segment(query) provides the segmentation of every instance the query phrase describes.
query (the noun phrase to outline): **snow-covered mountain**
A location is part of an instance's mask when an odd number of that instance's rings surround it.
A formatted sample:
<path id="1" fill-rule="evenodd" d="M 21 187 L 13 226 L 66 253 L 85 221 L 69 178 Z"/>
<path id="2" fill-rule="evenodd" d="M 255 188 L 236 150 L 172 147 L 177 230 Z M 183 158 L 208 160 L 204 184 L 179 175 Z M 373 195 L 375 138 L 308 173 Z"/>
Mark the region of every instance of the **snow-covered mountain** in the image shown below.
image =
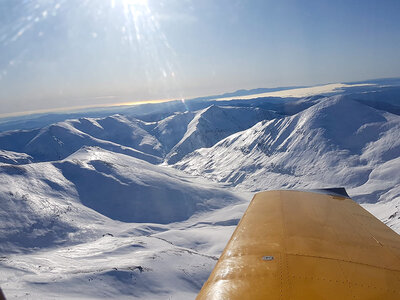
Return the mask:
<path id="1" fill-rule="evenodd" d="M 327 88 L 300 89 L 303 96 L 296 97 L 295 90 L 282 90 L 291 97 L 261 95 L 252 99 L 245 93 L 245 100 L 208 97 L 191 101 L 139 106 L 97 117 L 91 115 L 59 121 L 39 128 L 0 132 L 0 284 L 9 298 L 72 299 L 126 298 L 163 299 L 193 299 L 207 277 L 255 191 L 272 189 L 311 188 L 343 186 L 351 196 L 393 229 L 400 233 L 400 114 L 400 88 L 386 84 L 369 83 L 355 85 L 331 85 Z M 313 90 L 325 90 L 325 94 L 311 94 Z M 331 87 L 340 86 L 340 91 Z"/>
<path id="2" fill-rule="evenodd" d="M 210 147 L 222 139 L 236 132 L 241 131 L 250 127 L 259 121 L 267 119 L 272 119 L 276 117 L 276 114 L 272 112 L 257 108 L 235 107 L 221 107 L 213 105 L 198 112 L 188 125 L 185 133 L 181 140 L 171 149 L 167 156 L 168 163 L 174 163 L 178 161 L 187 154 L 192 152 L 197 149 Z"/>
<path id="3" fill-rule="evenodd" d="M 317 104 L 293 116 L 261 121 L 251 128 L 225 138 L 212 147 L 197 150 L 178 162 L 175 167 L 196 175 L 200 175 L 221 182 L 228 182 L 253 191 L 275 188 L 314 188 L 322 186 L 345 186 L 356 200 L 366 202 L 387 201 L 400 196 L 396 194 L 389 198 L 381 197 L 384 189 L 383 185 L 380 194 L 371 193 L 376 189 L 361 193 L 360 186 L 367 186 L 373 171 L 384 165 L 392 167 L 398 164 L 400 149 L 400 116 L 375 109 L 344 96 L 334 96 L 323 99 Z M 391 184 L 384 184 L 388 188 L 394 188 L 396 184 L 391 180 Z M 359 193 L 352 193 L 352 188 L 358 188 Z M 396 178 L 394 173 L 392 178 Z"/>
<path id="4" fill-rule="evenodd" d="M 16 131 L 0 133 L 0 145 L 6 150 L 29 154 L 36 161 L 50 161 L 63 159 L 78 150 L 84 146 L 97 146 L 118 153 L 122 153 L 154 163 L 159 163 L 162 159 L 152 154 L 156 153 L 159 146 L 156 139 L 151 136 L 144 130 L 120 116 L 112 116 L 100 120 L 85 118 L 77 120 L 71 120 L 50 125 L 38 130 L 22 131 Z M 108 126 L 105 130 L 99 122 Z M 15 140 L 19 141 L 16 143 L 12 142 Z M 145 149 L 148 153 L 141 151 Z"/>
<path id="5" fill-rule="evenodd" d="M 19 131 L 12 131 L 0 133 L 0 145 L 6 150 L 29 155 L 36 161 L 50 161 L 63 159 L 70 155 L 84 146 L 97 146 L 114 152 L 127 154 L 156 164 L 161 162 L 165 157 L 168 162 L 176 162 L 185 155 L 199 148 L 211 146 L 223 138 L 231 134 L 248 128 L 261 120 L 274 118 L 276 113 L 255 107 L 221 107 L 213 105 L 202 110 L 193 112 L 175 113 L 161 120 L 154 122 L 147 122 L 131 117 L 116 115 L 103 118 L 87 118 L 73 119 L 60 122 L 38 129 Z"/>

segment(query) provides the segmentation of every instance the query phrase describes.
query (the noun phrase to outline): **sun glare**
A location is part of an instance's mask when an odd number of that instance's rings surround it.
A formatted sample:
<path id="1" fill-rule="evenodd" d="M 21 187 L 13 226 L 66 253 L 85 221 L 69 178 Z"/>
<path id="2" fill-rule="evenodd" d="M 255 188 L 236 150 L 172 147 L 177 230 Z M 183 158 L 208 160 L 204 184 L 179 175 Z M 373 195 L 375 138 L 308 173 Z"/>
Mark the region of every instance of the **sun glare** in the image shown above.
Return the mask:
<path id="1" fill-rule="evenodd" d="M 123 4 L 127 5 L 140 6 L 147 6 L 148 2 L 147 0 L 121 0 Z"/>
<path id="2" fill-rule="evenodd" d="M 21 45 L 33 45 L 33 49 L 18 52 L 10 50 L 6 64 L 0 65 L 0 79 L 7 77 L 9 72 L 30 59 L 29 55 L 35 51 L 36 43 L 26 43 L 32 39 L 48 45 L 46 50 L 50 55 L 43 55 L 44 60 L 48 57 L 51 62 L 42 64 L 45 73 L 48 68 L 51 73 L 54 64 L 58 69 L 69 68 L 63 62 L 68 60 L 54 54 L 59 50 L 54 38 L 56 30 L 58 38 L 72 50 L 62 53 L 66 57 L 70 56 L 87 62 L 99 68 L 103 65 L 111 64 L 109 58 L 117 57 L 113 66 L 106 71 L 107 75 L 100 75 L 92 73 L 86 73 L 89 82 L 101 76 L 106 77 L 109 73 L 111 80 L 117 82 L 118 90 L 106 91 L 104 95 L 120 93 L 122 98 L 130 97 L 135 98 L 141 97 L 150 98 L 180 99 L 184 94 L 180 84 L 181 72 L 177 62 L 177 57 L 166 36 L 163 31 L 154 8 L 148 0 L 110 0 L 106 1 L 90 0 L 76 1 L 77 5 L 72 5 L 72 1 L 62 0 L 44 0 L 39 3 L 25 2 L 15 6 L 22 11 L 27 11 L 20 18 L 16 18 L 11 25 L 6 28 L 0 28 L 0 43 L 11 49 Z M 81 98 L 82 96 L 72 91 L 69 95 L 68 87 L 64 89 L 65 80 L 61 80 L 59 91 L 50 93 L 59 93 L 62 97 Z M 96 55 L 101 56 L 107 55 L 105 60 L 98 60 L 98 66 L 87 54 L 97 46 L 102 45 Z M 56 20 L 62 20 L 67 26 L 57 26 L 53 29 Z M 86 50 L 73 53 L 77 45 Z M 92 99 L 92 91 L 87 96 Z M 66 32 L 63 28 L 72 28 Z M 66 78 L 72 82 L 76 79 Z M 37 97 L 45 97 L 38 93 Z M 125 80 L 127 83 L 119 83 Z M 134 85 L 140 81 L 140 85 Z M 129 82 L 135 83 L 130 86 Z"/>

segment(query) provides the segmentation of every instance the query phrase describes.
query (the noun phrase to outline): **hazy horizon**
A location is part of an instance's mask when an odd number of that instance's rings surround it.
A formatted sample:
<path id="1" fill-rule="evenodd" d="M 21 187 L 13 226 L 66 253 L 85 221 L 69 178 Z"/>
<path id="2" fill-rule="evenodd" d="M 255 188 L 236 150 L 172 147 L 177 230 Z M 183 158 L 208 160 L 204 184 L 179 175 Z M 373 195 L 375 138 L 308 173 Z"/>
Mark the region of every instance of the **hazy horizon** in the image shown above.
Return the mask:
<path id="1" fill-rule="evenodd" d="M 212 95 L 209 94 L 205 95 L 199 95 L 192 98 L 184 99 L 177 99 L 173 98 L 169 99 L 162 99 L 130 101 L 99 103 L 88 105 L 82 105 L 39 109 L 28 111 L 23 111 L 0 114 L 0 119 L 5 120 L 9 118 L 14 118 L 39 115 L 51 113 L 69 113 L 82 112 L 100 109 L 126 106 L 126 107 L 144 104 L 154 104 L 173 101 L 187 101 L 215 96 L 221 96 L 225 94 L 233 94 L 240 91 L 250 91 L 254 89 L 237 89 L 233 91 L 227 91 Z M 258 92 L 243 96 L 230 96 L 221 98 L 217 97 L 216 99 L 224 100 L 231 99 L 251 99 L 258 94 L 262 97 L 286 97 L 290 96 L 291 91 L 300 91 L 299 95 L 291 95 L 295 97 L 305 97 L 301 90 L 313 89 L 313 87 L 327 87 L 327 90 L 321 90 L 317 89 L 311 92 L 313 95 L 331 92 L 336 89 L 335 85 L 346 84 L 357 86 L 360 86 L 354 83 L 395 79 L 400 79 L 400 77 L 395 77 L 391 78 L 373 78 L 362 80 L 357 80 L 349 82 L 324 83 L 306 86 L 290 86 L 268 87 L 258 87 L 253 90 L 262 89 L 278 89 L 274 91 L 263 93 Z M 105 99 L 111 99 L 115 97 L 102 97 Z M 364 86 L 369 84 L 360 84 Z M 282 91 L 282 95 L 278 95 L 281 93 Z"/>

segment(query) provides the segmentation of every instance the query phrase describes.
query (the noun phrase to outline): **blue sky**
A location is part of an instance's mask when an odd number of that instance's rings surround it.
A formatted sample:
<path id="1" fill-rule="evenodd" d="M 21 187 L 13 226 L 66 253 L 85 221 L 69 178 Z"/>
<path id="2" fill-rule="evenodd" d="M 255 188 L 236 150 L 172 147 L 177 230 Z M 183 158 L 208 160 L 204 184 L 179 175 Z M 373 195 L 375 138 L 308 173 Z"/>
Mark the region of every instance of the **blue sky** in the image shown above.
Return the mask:
<path id="1" fill-rule="evenodd" d="M 0 0 L 0 114 L 45 109 L 160 99 L 177 99 L 226 92 L 244 88 L 271 87 L 293 85 L 310 85 L 322 83 L 351 81 L 375 78 L 400 76 L 400 0 L 363 1 L 287 0 L 274 1 L 228 0 L 65 0 Z"/>

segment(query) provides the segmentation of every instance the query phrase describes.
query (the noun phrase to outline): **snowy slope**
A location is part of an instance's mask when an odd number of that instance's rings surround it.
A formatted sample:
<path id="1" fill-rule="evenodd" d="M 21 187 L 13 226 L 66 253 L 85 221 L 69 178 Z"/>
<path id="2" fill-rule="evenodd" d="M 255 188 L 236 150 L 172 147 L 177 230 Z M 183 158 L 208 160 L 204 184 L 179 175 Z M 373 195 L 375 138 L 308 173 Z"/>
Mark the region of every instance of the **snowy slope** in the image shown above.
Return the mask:
<path id="1" fill-rule="evenodd" d="M 0 281 L 7 295 L 21 299 L 176 299 L 194 299 L 198 291 L 214 266 L 225 245 L 248 203 L 225 207 L 205 215 L 198 215 L 184 222 L 168 225 L 107 222 L 102 228 L 101 235 L 93 236 L 91 241 L 65 247 L 50 248 L 39 251 L 2 256 L 0 260 Z"/>
<path id="2" fill-rule="evenodd" d="M 145 222 L 163 224 L 186 220 L 195 214 L 216 209 L 238 201 L 237 197 L 231 193 L 209 184 L 205 187 L 203 182 L 165 167 L 155 166 L 142 160 L 96 148 L 85 147 L 61 162 L 38 163 L 19 166 L 0 164 L 0 197 L 2 201 L 1 218 L 2 222 L 0 248 L 4 252 L 10 249 L 48 246 L 46 242 L 56 243 L 69 240 L 66 236 L 72 233 L 80 234 L 80 224 L 86 224 L 85 220 L 94 219 L 103 220 L 107 217 L 113 220 L 125 222 Z"/>
<path id="3" fill-rule="evenodd" d="M 157 138 L 163 146 L 166 154 L 182 139 L 186 132 L 187 127 L 192 120 L 195 115 L 195 112 L 186 112 L 182 113 L 176 113 L 158 122 L 157 125 L 152 132 Z"/>
<path id="4" fill-rule="evenodd" d="M 85 147 L 63 161 L 36 163 L 20 166 L 0 165 L 0 197 L 2 204 L 0 212 L 1 225 L 0 232 L 0 283 L 8 297 L 47 299 L 90 299 L 135 297 L 147 299 L 164 299 L 170 297 L 177 299 L 190 299 L 194 297 L 207 277 L 247 205 L 240 196 L 218 185 L 185 174 L 167 167 L 155 166 L 142 160 L 92 147 Z M 174 238 L 176 232 L 193 239 L 193 244 Z"/>
<path id="5" fill-rule="evenodd" d="M 29 254 L 8 257 L 2 260 L 2 264 L 7 265 L 10 269 L 0 275 L 2 281 L 10 284 L 2 284 L 6 295 L 20 299 L 166 299 L 193 299 L 197 291 L 208 276 L 217 259 L 216 257 L 204 255 L 186 248 L 177 247 L 157 238 L 149 237 L 116 237 L 106 236 L 93 242 L 62 249 L 57 249 Z"/>
<path id="6" fill-rule="evenodd" d="M 154 124 L 144 122 L 137 119 L 128 119 L 127 117 L 120 115 L 114 115 L 109 117 L 96 119 L 92 118 L 82 118 L 75 120 L 66 121 L 75 128 L 90 135 L 91 136 L 103 140 L 109 141 L 138 150 L 145 153 L 160 157 L 162 154 L 161 145 L 155 137 L 147 132 L 154 127 Z"/>
<path id="7" fill-rule="evenodd" d="M 147 222 L 165 224 L 184 220 L 197 213 L 223 207 L 238 200 L 233 194 L 208 186 L 204 188 L 202 184 L 188 178 L 184 178 L 169 168 L 153 165 L 141 160 L 98 149 L 84 148 L 61 162 L 53 163 L 62 173 L 66 179 L 73 183 L 78 193 L 81 203 L 112 219 L 127 222 Z"/>
<path id="8" fill-rule="evenodd" d="M 193 120 L 188 124 L 186 132 L 183 137 L 171 150 L 166 158 L 168 163 L 174 163 L 178 161 L 187 154 L 192 152 L 197 149 L 206 147 L 210 147 L 222 139 L 234 133 L 248 128 L 262 120 L 276 118 L 276 114 L 259 108 L 223 107 L 213 105 L 197 113 Z"/>
<path id="9" fill-rule="evenodd" d="M 0 252 L 3 254 L 24 251 L 37 248 L 43 248 L 63 244 L 68 241 L 72 242 L 80 242 L 84 239 L 85 232 L 90 233 L 91 229 L 89 224 L 96 219 L 96 214 L 83 207 L 76 207 L 78 195 L 73 185 L 64 178 L 59 170 L 50 163 L 39 163 L 19 166 L 0 164 L 0 196 L 1 202 L 0 217 L 1 221 L 0 236 Z"/>

